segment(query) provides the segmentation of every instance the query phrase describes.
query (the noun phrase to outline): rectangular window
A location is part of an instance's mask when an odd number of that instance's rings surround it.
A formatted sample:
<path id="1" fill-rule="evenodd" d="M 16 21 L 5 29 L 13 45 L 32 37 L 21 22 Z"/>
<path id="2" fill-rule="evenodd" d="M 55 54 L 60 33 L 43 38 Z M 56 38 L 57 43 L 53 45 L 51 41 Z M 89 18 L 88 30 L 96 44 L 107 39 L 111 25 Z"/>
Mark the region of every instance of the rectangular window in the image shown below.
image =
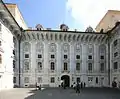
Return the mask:
<path id="1" fill-rule="evenodd" d="M 2 64 L 2 55 L 0 53 L 0 64 Z"/>
<path id="2" fill-rule="evenodd" d="M 118 52 L 115 52 L 114 55 L 114 57 L 117 57 L 118 56 Z"/>
<path id="3" fill-rule="evenodd" d="M 29 83 L 29 77 L 25 77 L 24 80 L 25 83 Z"/>
<path id="4" fill-rule="evenodd" d="M 25 54 L 25 58 L 29 58 L 29 54 Z"/>
<path id="5" fill-rule="evenodd" d="M 104 56 L 100 56 L 100 59 L 104 59 Z"/>
<path id="6" fill-rule="evenodd" d="M 80 82 L 80 77 L 77 77 L 76 81 L 79 82 Z"/>
<path id="7" fill-rule="evenodd" d="M 118 42 L 118 40 L 115 40 L 114 43 L 114 47 L 117 46 Z"/>
<path id="8" fill-rule="evenodd" d="M 51 77 L 51 83 L 54 83 L 55 82 L 55 78 L 53 77 Z"/>
<path id="9" fill-rule="evenodd" d="M 55 55 L 51 55 L 51 58 L 55 58 Z"/>
<path id="10" fill-rule="evenodd" d="M 98 84 L 98 77 L 96 77 L 96 84 Z"/>
<path id="11" fill-rule="evenodd" d="M 104 67 L 104 63 L 100 63 L 100 71 L 103 72 L 105 68 Z"/>
<path id="12" fill-rule="evenodd" d="M 65 70 L 69 69 L 67 67 L 67 63 L 65 61 L 64 66 L 64 70 Z"/>
<path id="13" fill-rule="evenodd" d="M 92 63 L 88 63 L 88 71 L 92 71 Z"/>
<path id="14" fill-rule="evenodd" d="M 15 60 L 13 60 L 13 68 L 15 68 Z"/>
<path id="15" fill-rule="evenodd" d="M 114 62 L 114 69 L 118 69 L 118 62 Z"/>
<path id="16" fill-rule="evenodd" d="M 29 62 L 25 62 L 25 64 L 24 65 L 26 66 L 24 66 L 25 70 L 29 70 Z"/>
<path id="17" fill-rule="evenodd" d="M 55 65 L 54 62 L 51 62 L 51 70 L 55 70 L 55 66 L 53 65 Z"/>
<path id="18" fill-rule="evenodd" d="M 15 50 L 13 50 L 13 55 L 15 55 Z"/>
<path id="19" fill-rule="evenodd" d="M 88 59 L 92 59 L 92 56 L 90 55 L 89 54 Z"/>
<path id="20" fill-rule="evenodd" d="M 42 70 L 42 62 L 38 62 L 38 70 Z"/>
<path id="21" fill-rule="evenodd" d="M 42 77 L 38 77 L 38 83 L 42 83 Z"/>
<path id="22" fill-rule="evenodd" d="M 67 55 L 64 55 L 64 59 L 67 59 Z"/>
<path id="23" fill-rule="evenodd" d="M 40 54 L 38 54 L 38 58 L 42 58 L 42 55 Z"/>
<path id="24" fill-rule="evenodd" d="M 80 55 L 76 55 L 76 59 L 80 59 Z"/>
<path id="25" fill-rule="evenodd" d="M 76 70 L 80 70 L 80 63 L 76 63 Z"/>
<path id="26" fill-rule="evenodd" d="M 13 77 L 13 83 L 16 83 L 16 77 Z"/>

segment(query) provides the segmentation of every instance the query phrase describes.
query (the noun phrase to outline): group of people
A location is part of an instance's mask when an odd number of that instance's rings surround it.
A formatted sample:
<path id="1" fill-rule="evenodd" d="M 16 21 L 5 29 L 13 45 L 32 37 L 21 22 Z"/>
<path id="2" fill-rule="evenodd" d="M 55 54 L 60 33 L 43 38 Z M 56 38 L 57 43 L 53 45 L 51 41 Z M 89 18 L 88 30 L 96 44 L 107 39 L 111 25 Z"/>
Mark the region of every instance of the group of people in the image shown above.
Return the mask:
<path id="1" fill-rule="evenodd" d="M 37 90 L 41 90 L 41 84 L 38 86 L 36 82 L 36 90 L 39 89 Z"/>
<path id="2" fill-rule="evenodd" d="M 80 88 L 81 90 L 84 86 L 84 89 L 86 85 L 84 81 L 84 84 L 83 82 L 79 82 L 75 83 L 74 81 L 73 86 L 74 90 L 76 90 L 76 93 L 80 93 Z"/>
<path id="3" fill-rule="evenodd" d="M 114 79 L 114 81 L 112 81 L 112 87 L 114 88 L 118 88 L 116 87 L 120 88 L 120 82 L 117 83 Z"/>

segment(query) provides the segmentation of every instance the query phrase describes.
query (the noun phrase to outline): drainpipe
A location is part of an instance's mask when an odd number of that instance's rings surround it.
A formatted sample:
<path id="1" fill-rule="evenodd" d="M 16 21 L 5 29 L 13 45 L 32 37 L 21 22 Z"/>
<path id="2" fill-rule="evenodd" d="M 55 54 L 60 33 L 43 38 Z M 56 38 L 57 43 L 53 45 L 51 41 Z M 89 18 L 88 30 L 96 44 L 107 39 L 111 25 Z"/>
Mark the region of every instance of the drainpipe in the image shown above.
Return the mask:
<path id="1" fill-rule="evenodd" d="M 18 45 L 19 53 L 19 86 L 20 88 L 21 81 L 20 77 L 21 79 L 21 68 L 20 64 L 21 66 L 20 61 L 21 60 L 20 57 L 21 59 L 20 54 L 20 48 L 21 50 L 20 44 L 21 42 L 23 29 L 21 27 L 21 32 L 20 39 L 18 39 L 18 41 L 19 47 Z"/>
<path id="2" fill-rule="evenodd" d="M 108 34 L 108 84 L 110 87 L 110 79 L 111 81 L 110 76 L 110 72 L 111 74 L 110 69 L 110 34 Z"/>

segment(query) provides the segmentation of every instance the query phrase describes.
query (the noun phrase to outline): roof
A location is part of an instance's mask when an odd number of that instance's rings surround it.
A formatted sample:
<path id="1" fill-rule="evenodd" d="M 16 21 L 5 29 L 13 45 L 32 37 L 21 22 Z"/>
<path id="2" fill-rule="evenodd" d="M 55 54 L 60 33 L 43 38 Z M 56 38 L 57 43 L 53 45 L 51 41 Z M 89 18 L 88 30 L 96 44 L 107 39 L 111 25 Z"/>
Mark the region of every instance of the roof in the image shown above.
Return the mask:
<path id="1" fill-rule="evenodd" d="M 34 31 L 38 31 L 49 32 L 61 32 L 66 33 L 64 32 L 75 33 L 84 33 L 97 34 L 105 34 L 107 33 L 94 32 L 87 32 L 75 31 L 67 31 L 55 30 L 31 30 L 27 29 L 29 30 L 23 30 L 26 31 L 32 31 L 30 32 Z"/>
<path id="2" fill-rule="evenodd" d="M 99 25 L 100 27 L 100 25 L 105 19 L 109 13 L 119 13 L 120 15 L 120 11 L 118 10 L 108 10 L 106 14 L 104 16 L 100 21 L 96 27 L 95 29 L 99 28 L 98 27 Z"/>

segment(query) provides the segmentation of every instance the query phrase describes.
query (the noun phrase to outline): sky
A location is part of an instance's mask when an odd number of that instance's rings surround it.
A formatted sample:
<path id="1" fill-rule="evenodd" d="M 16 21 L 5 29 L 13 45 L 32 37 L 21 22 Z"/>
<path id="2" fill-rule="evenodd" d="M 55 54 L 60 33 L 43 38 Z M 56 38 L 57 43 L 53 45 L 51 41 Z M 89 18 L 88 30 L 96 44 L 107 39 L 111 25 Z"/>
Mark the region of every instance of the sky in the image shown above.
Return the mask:
<path id="1" fill-rule="evenodd" d="M 19 8 L 28 27 L 32 27 L 35 28 L 36 24 L 40 24 L 45 28 L 59 29 L 60 24 L 64 23 L 64 24 L 68 25 L 68 26 L 71 30 L 76 29 L 81 31 L 85 31 L 85 29 L 89 26 L 93 27 L 93 29 L 95 28 L 105 14 L 108 10 L 120 10 L 120 1 L 118 0 L 4 0 L 4 2 L 9 3 L 13 3 L 17 4 Z"/>

